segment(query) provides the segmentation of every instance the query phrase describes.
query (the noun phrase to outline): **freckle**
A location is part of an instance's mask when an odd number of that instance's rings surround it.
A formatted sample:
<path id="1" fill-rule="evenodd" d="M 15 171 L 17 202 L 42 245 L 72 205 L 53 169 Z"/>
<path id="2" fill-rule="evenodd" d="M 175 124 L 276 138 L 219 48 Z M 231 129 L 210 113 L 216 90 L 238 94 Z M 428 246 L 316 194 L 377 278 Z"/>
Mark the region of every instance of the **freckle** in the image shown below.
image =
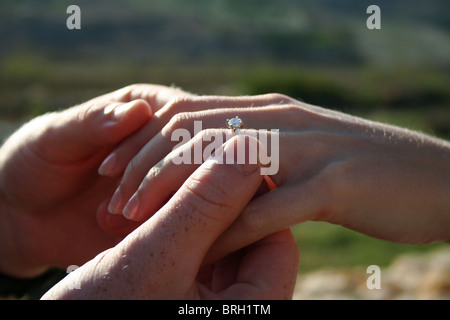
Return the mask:
<path id="1" fill-rule="evenodd" d="M 190 228 L 186 227 L 183 229 L 187 232 L 190 230 L 188 229 Z"/>

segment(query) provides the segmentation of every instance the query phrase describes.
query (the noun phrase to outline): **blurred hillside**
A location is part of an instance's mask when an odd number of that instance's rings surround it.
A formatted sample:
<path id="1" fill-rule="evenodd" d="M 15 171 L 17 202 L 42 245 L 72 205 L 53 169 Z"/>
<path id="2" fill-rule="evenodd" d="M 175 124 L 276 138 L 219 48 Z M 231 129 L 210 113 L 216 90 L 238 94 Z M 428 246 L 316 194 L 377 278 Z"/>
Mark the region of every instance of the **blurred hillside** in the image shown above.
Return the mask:
<path id="1" fill-rule="evenodd" d="M 59 109 L 131 83 L 148 82 L 177 85 L 200 94 L 252 94 L 270 92 L 281 92 L 311 103 L 378 118 L 384 121 L 392 121 L 443 136 L 449 137 L 450 75 L 450 24 L 448 17 L 450 3 L 446 1 L 377 1 L 382 13 L 382 29 L 374 31 L 366 29 L 366 9 L 371 1 L 311 1 L 285 0 L 279 1 L 257 0 L 244 1 L 232 0 L 186 0 L 76 1 L 82 12 L 82 31 L 73 31 L 66 29 L 66 8 L 74 2 L 58 0 L 1 0 L 0 5 L 0 117 L 10 119 L 39 114 L 48 110 Z M 385 110 L 395 110 L 391 115 Z"/>
<path id="2" fill-rule="evenodd" d="M 0 0 L 0 139 L 12 131 L 21 120 L 52 110 L 61 109 L 132 83 L 143 82 L 175 85 L 199 94 L 220 94 L 235 95 L 279 92 L 307 102 L 423 131 L 450 140 L 450 2 L 439 0 L 388 0 L 378 1 L 356 0 L 277 0 L 98 0 L 94 1 L 40 0 Z M 381 257 L 373 263 L 386 264 L 406 246 L 392 246 L 334 226 L 316 227 L 315 223 L 298 227 L 297 238 L 302 244 L 303 267 L 312 269 L 322 264 L 335 263 L 339 266 L 366 263 L 370 257 Z M 74 3 L 81 8 L 82 30 L 66 29 L 67 7 Z M 377 3 L 381 9 L 381 30 L 368 30 L 366 26 L 366 8 Z"/>

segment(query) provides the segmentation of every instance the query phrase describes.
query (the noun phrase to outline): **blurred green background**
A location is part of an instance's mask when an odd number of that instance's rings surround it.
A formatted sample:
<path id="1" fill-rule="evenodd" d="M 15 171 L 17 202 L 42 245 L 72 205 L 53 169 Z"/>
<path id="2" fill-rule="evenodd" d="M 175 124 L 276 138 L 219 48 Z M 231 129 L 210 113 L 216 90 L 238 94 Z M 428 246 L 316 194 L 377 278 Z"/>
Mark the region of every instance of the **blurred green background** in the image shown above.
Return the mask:
<path id="1" fill-rule="evenodd" d="M 198 94 L 238 95 L 280 92 L 304 101 L 368 118 L 414 129 L 447 139 L 450 135 L 450 2 L 439 0 L 382 1 L 288 0 L 130 0 L 124 1 L 0 0 L 0 137 L 4 137 L 23 121 L 48 111 L 62 109 L 129 84 L 141 82 L 175 85 Z M 440 245 L 414 246 L 395 244 L 369 238 L 358 233 L 325 223 L 309 222 L 293 228 L 302 253 L 300 272 L 328 266 L 346 267 L 350 266 L 387 265 L 399 254 L 407 251 L 430 250 Z M 81 30 L 66 29 L 67 7 L 76 3 L 81 9 Z M 381 7 L 381 30 L 368 30 L 366 9 L 372 3 Z"/>

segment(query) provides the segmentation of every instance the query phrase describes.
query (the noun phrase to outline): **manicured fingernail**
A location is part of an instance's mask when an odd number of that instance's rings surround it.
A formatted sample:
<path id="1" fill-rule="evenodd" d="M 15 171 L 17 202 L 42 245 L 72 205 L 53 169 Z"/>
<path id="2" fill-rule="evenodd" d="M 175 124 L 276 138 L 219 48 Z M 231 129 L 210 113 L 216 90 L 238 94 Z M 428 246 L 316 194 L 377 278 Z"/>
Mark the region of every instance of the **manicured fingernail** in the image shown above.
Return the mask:
<path id="1" fill-rule="evenodd" d="M 132 220 L 136 218 L 136 215 L 138 211 L 140 203 L 139 200 L 137 193 L 135 193 L 128 202 L 123 210 L 123 215 L 127 218 Z"/>
<path id="2" fill-rule="evenodd" d="M 113 214 L 121 214 L 122 212 L 122 210 L 121 209 L 123 200 L 120 188 L 120 186 L 115 192 L 108 206 L 108 211 Z"/>
<path id="3" fill-rule="evenodd" d="M 113 170 L 115 166 L 116 162 L 116 154 L 113 152 L 105 159 L 98 169 L 99 176 L 100 175 L 105 176 L 109 176 L 113 174 Z"/>

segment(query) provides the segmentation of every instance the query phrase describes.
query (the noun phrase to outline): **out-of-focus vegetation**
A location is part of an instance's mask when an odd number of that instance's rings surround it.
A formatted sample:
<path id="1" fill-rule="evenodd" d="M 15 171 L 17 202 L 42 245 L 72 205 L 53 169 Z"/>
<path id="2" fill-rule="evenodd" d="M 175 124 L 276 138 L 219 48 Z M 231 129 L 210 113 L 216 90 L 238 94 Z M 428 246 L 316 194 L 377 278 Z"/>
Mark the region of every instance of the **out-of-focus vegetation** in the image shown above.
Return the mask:
<path id="1" fill-rule="evenodd" d="M 176 85 L 195 93 L 237 95 L 279 92 L 307 102 L 414 129 L 444 138 L 450 139 L 450 25 L 448 17 L 450 2 L 438 0 L 423 1 L 419 0 L 404 1 L 394 0 L 376 1 L 381 8 L 382 30 L 366 29 L 366 9 L 372 1 L 296 0 L 271 1 L 267 0 L 158 0 L 100 1 L 32 0 L 1 0 L 0 6 L 0 131 L 3 135 L 12 130 L 15 124 L 45 112 L 64 108 L 132 83 L 143 82 Z M 302 268 L 313 268 L 324 265 L 384 264 L 402 250 L 421 250 L 428 247 L 398 245 L 371 239 L 339 227 L 323 224 L 309 223 L 294 229 L 302 251 Z M 82 29 L 69 31 L 66 27 L 66 8 L 71 4 L 79 4 L 82 14 Z"/>
<path id="2" fill-rule="evenodd" d="M 292 228 L 294 236 L 299 246 L 301 259 L 300 268 L 302 272 L 320 268 L 334 268 L 361 267 L 364 272 L 368 266 L 373 264 L 383 267 L 390 265 L 395 258 L 399 255 L 409 252 L 419 253 L 437 249 L 449 245 L 447 244 L 439 243 L 424 245 L 412 245 L 393 243 L 369 237 L 360 233 L 334 225 L 323 222 L 307 222 Z"/>

